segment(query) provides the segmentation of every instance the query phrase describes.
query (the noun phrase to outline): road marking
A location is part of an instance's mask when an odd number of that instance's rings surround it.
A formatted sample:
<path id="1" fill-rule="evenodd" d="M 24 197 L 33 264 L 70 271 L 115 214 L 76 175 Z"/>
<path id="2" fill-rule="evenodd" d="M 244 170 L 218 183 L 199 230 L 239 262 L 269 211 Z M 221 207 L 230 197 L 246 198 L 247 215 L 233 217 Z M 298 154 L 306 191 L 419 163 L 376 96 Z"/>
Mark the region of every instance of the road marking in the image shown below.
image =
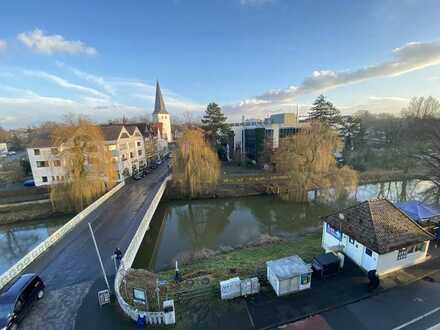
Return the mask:
<path id="1" fill-rule="evenodd" d="M 431 326 L 429 329 L 426 330 L 440 330 L 440 323 L 436 325 L 435 324 L 432 328 Z"/>
<path id="2" fill-rule="evenodd" d="M 436 311 L 440 311 L 440 307 L 438 307 L 416 318 L 401 325 L 392 329 L 393 330 L 399 330 L 408 326 L 432 314 L 438 312 Z"/>

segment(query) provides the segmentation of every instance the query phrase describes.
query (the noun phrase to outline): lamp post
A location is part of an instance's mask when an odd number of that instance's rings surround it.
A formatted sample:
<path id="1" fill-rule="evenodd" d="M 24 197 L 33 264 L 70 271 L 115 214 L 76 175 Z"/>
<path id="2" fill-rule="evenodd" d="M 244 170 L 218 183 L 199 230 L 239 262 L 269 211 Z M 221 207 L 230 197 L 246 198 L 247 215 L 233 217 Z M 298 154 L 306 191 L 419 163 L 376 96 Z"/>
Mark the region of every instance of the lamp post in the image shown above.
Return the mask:
<path id="1" fill-rule="evenodd" d="M 88 223 L 88 224 L 91 234 L 94 244 L 98 258 L 100 264 L 104 277 L 109 292 L 111 292 L 111 290 L 109 284 L 104 267 L 102 261 L 101 257 L 97 244 L 94 234 L 93 230 L 90 223 Z"/>

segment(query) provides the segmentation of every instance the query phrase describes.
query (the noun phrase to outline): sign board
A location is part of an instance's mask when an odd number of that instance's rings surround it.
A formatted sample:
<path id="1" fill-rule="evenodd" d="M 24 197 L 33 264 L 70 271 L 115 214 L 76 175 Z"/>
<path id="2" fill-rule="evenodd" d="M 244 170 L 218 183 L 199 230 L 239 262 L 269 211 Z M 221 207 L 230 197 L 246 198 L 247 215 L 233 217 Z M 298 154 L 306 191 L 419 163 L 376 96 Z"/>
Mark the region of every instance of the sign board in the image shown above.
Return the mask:
<path id="1" fill-rule="evenodd" d="M 102 306 L 106 304 L 110 303 L 110 293 L 108 289 L 106 289 L 104 290 L 98 291 L 98 299 L 100 306 Z"/>
<path id="2" fill-rule="evenodd" d="M 145 305 L 147 301 L 146 294 L 145 290 L 143 289 L 138 288 L 134 288 L 133 291 L 133 301 L 137 303 Z"/>
<path id="3" fill-rule="evenodd" d="M 342 235 L 340 231 L 333 227 L 329 224 L 327 222 L 326 227 L 326 232 L 334 237 L 338 240 L 341 241 L 342 239 Z"/>

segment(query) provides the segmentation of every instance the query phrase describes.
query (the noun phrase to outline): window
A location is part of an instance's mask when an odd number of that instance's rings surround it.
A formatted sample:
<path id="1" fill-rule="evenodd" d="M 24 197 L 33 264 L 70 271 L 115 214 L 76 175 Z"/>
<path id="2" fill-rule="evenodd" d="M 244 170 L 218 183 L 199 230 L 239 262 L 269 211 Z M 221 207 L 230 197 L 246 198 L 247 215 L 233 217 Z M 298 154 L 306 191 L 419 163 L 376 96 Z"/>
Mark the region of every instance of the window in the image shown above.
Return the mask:
<path id="1" fill-rule="evenodd" d="M 48 180 L 47 176 L 42 176 L 42 182 L 48 182 Z"/>
<path id="2" fill-rule="evenodd" d="M 140 147 L 141 146 L 141 142 L 139 141 L 137 141 L 137 146 Z"/>
<path id="3" fill-rule="evenodd" d="M 365 254 L 366 254 L 371 257 L 372 255 L 372 250 L 371 250 L 367 248 L 365 250 Z"/>
<path id="4" fill-rule="evenodd" d="M 398 253 L 397 260 L 402 260 L 407 258 L 407 249 L 405 248 L 401 248 L 403 249 L 399 249 Z"/>
<path id="5" fill-rule="evenodd" d="M 53 155 L 57 155 L 59 153 L 58 148 L 51 148 L 51 152 Z"/>
<path id="6" fill-rule="evenodd" d="M 130 152 L 130 158 L 134 158 L 134 156 L 133 152 Z"/>
<path id="7" fill-rule="evenodd" d="M 56 176 L 56 180 L 59 181 L 60 180 L 60 176 Z"/>
<path id="8" fill-rule="evenodd" d="M 141 156 L 142 154 L 142 150 L 138 150 L 138 155 Z"/>
<path id="9" fill-rule="evenodd" d="M 329 224 L 327 222 L 326 228 L 326 232 L 334 237 L 338 240 L 340 241 L 342 239 L 342 235 L 340 231 L 336 229 Z"/>
<path id="10" fill-rule="evenodd" d="M 37 161 L 36 164 L 37 162 L 37 167 L 40 168 L 44 167 L 48 167 L 49 165 L 48 161 Z"/>
<path id="11" fill-rule="evenodd" d="M 305 285 L 309 283 L 310 283 L 311 279 L 311 274 L 301 274 L 301 279 L 300 277 L 301 283 L 301 285 Z"/>
<path id="12" fill-rule="evenodd" d="M 39 154 L 40 156 L 40 149 L 34 149 L 34 155 L 38 156 Z"/>
<path id="13" fill-rule="evenodd" d="M 61 165 L 61 161 L 59 160 L 54 160 L 53 163 L 55 167 L 60 167 Z"/>
<path id="14" fill-rule="evenodd" d="M 425 249 L 425 243 L 421 243 L 415 246 L 415 252 L 422 251 L 426 250 Z"/>
<path id="15" fill-rule="evenodd" d="M 55 176 L 52 176 L 52 181 L 55 181 Z"/>
<path id="16" fill-rule="evenodd" d="M 355 239 L 349 238 L 349 243 L 353 244 L 354 246 L 355 241 L 353 240 Z"/>

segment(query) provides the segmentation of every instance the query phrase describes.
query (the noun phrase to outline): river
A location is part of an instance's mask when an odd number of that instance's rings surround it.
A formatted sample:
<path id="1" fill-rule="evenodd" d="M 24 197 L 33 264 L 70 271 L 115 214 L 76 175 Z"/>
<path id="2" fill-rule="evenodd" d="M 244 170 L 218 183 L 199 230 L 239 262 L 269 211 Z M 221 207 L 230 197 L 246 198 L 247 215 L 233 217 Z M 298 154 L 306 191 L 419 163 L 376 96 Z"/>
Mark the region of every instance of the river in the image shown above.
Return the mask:
<path id="1" fill-rule="evenodd" d="M 319 230 L 320 222 L 320 217 L 328 214 L 341 207 L 346 207 L 360 201 L 375 198 L 387 198 L 394 202 L 409 200 L 424 200 L 427 196 L 427 191 L 433 184 L 429 181 L 412 180 L 362 185 L 350 196 L 345 200 L 334 202 L 325 202 L 312 201 L 308 203 L 298 203 L 282 201 L 272 196 L 243 197 L 243 198 L 164 202 L 160 204 L 152 220 L 150 230 L 146 233 L 134 263 L 133 267 L 159 271 L 172 267 L 176 259 L 180 261 L 185 261 L 196 255 L 203 255 L 212 251 L 220 250 L 225 251 L 242 245 L 265 240 L 273 236 L 289 239 L 308 232 Z"/>
<path id="2" fill-rule="evenodd" d="M 7 225 L 0 225 L 0 274 L 2 274 L 36 246 L 47 238 L 70 219 L 74 216 L 72 215 L 63 215 L 59 216 L 52 216 L 50 218 Z"/>

